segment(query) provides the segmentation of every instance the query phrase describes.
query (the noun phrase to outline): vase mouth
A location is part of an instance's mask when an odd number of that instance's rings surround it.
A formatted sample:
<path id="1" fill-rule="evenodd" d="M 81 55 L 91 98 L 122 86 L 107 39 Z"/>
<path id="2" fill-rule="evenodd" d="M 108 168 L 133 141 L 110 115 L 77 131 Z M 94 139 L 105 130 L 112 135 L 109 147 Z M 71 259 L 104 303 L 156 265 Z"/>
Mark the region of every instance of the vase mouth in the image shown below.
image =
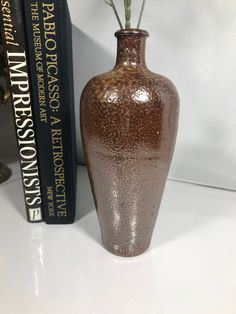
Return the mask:
<path id="1" fill-rule="evenodd" d="M 134 28 L 130 28 L 132 29 L 122 29 L 115 32 L 115 37 L 126 36 L 139 36 L 148 37 L 149 35 L 149 34 L 146 30 Z"/>

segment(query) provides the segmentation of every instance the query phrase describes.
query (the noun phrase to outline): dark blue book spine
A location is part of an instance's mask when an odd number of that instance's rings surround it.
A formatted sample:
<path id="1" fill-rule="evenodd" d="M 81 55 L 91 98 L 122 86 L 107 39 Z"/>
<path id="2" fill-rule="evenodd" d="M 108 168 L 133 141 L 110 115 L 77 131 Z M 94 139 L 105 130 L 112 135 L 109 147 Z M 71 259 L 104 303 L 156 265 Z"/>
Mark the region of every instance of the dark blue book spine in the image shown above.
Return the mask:
<path id="1" fill-rule="evenodd" d="M 28 60 L 26 52 L 26 48 L 25 32 L 23 18 L 23 9 L 21 0 L 1 0 L 0 5 L 0 12 L 1 34 L 4 46 L 6 59 L 8 69 L 8 78 L 15 121 L 16 133 L 19 153 L 25 199 L 27 218 L 29 222 L 38 222 L 42 221 L 42 199 L 40 185 L 40 179 L 38 161 L 38 153 L 33 114 L 33 110 L 31 92 L 31 86 L 29 80 L 29 75 Z"/>
<path id="2" fill-rule="evenodd" d="M 23 0 L 24 8 L 26 34 L 28 46 L 28 55 L 29 59 L 33 99 L 38 145 L 40 170 L 44 205 L 44 214 L 45 222 L 51 224 L 65 224 L 74 222 L 76 201 L 76 167 L 74 102 L 73 79 L 71 28 L 70 17 L 66 0 L 47 0 L 41 1 Z"/>

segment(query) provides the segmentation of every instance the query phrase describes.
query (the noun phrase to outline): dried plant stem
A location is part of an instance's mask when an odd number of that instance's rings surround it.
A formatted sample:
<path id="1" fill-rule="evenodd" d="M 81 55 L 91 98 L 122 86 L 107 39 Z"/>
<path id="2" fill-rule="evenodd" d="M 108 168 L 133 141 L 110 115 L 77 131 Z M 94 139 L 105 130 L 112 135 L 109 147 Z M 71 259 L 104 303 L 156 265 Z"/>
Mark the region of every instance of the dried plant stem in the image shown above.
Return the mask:
<path id="1" fill-rule="evenodd" d="M 106 1 L 105 2 L 105 3 L 112 7 L 112 8 L 114 12 L 118 22 L 121 29 L 123 29 L 123 24 L 122 26 L 121 20 L 120 18 L 117 10 L 113 0 L 108 0 Z"/>
<path id="2" fill-rule="evenodd" d="M 131 0 L 124 0 L 125 12 L 125 27 L 126 29 L 130 29 L 131 27 Z"/>
<path id="3" fill-rule="evenodd" d="M 146 0 L 143 0 L 140 14 L 138 22 L 137 28 L 140 28 L 141 23 L 142 19 L 145 6 Z"/>

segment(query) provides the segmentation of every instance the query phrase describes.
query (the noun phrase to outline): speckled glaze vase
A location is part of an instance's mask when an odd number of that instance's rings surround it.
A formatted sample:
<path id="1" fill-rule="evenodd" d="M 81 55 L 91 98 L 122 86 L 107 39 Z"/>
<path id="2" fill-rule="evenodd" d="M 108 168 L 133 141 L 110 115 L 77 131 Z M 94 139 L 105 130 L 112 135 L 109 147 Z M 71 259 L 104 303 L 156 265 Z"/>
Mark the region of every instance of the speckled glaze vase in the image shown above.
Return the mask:
<path id="1" fill-rule="evenodd" d="M 102 239 L 105 248 L 112 253 L 121 256 L 136 256 L 147 250 L 150 244 L 164 189 L 175 145 L 178 124 L 179 98 L 175 87 L 167 78 L 156 74 L 147 69 L 145 62 L 145 46 L 148 35 L 147 31 L 136 29 L 117 31 L 115 35 L 118 40 L 117 61 L 113 70 L 98 76 L 89 81 L 82 94 L 81 101 L 81 127 L 82 139 L 91 185 L 101 229 Z"/>

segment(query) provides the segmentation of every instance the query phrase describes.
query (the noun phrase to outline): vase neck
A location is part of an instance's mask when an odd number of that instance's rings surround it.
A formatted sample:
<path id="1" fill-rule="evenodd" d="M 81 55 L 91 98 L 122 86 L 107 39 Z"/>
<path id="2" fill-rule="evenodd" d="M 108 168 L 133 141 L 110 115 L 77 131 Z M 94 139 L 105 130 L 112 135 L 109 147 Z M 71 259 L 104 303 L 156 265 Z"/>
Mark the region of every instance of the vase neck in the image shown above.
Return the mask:
<path id="1" fill-rule="evenodd" d="M 117 58 L 115 68 L 120 67 L 146 67 L 145 57 L 146 39 L 148 37 L 148 33 L 146 31 L 137 29 L 128 29 L 126 30 L 121 30 L 115 33 L 115 35 L 117 38 Z"/>

